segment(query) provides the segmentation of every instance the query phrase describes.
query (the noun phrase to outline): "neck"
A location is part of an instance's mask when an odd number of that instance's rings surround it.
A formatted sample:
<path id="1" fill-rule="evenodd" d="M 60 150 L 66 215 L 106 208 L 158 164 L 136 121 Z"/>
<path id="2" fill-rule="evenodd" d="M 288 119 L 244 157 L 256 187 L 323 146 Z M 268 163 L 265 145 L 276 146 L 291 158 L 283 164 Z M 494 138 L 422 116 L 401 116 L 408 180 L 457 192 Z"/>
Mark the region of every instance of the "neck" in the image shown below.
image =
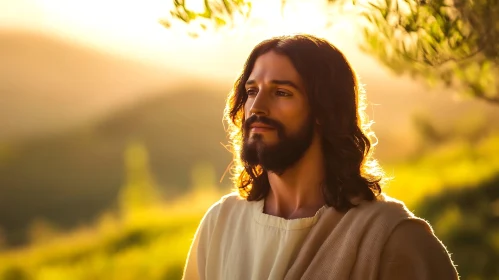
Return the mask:
<path id="1" fill-rule="evenodd" d="M 294 165 L 282 174 L 278 175 L 268 171 L 268 177 L 271 188 L 269 194 L 265 199 L 265 203 L 264 212 L 271 215 L 282 217 L 288 219 L 304 218 L 313 216 L 325 203 L 322 190 L 322 186 L 325 180 L 324 169 L 324 160 L 320 141 L 320 137 L 315 137 L 311 145 L 302 158 Z"/>

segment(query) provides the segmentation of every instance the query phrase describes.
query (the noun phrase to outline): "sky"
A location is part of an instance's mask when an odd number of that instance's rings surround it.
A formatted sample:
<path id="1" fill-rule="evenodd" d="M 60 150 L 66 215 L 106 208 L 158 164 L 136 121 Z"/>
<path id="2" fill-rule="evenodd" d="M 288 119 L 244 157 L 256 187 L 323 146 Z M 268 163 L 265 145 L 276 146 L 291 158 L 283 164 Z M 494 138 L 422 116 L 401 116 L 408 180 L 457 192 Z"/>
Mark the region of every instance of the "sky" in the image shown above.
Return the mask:
<path id="1" fill-rule="evenodd" d="M 0 30 L 26 30 L 49 37 L 56 37 L 74 45 L 89 47 L 101 53 L 159 67 L 133 71 L 133 64 L 123 64 L 123 69 L 116 69 L 117 62 L 109 61 L 110 65 L 106 67 L 92 60 L 87 62 L 66 53 L 56 54 L 47 49 L 57 45 L 43 46 L 34 41 L 33 45 L 17 51 L 15 44 L 0 45 L 0 56 L 5 65 L 0 65 L 0 87 L 7 85 L 10 89 L 2 90 L 3 97 L 0 106 L 0 139 L 44 133 L 100 117 L 142 98 L 154 91 L 154 87 L 169 91 L 180 84 L 187 85 L 186 81 L 203 79 L 222 86 L 225 95 L 239 73 L 250 50 L 260 41 L 276 35 L 304 32 L 336 38 L 336 45 L 348 50 L 350 58 L 359 57 L 360 52 L 355 47 L 349 22 L 336 17 L 334 27 L 324 28 L 331 18 L 324 12 L 327 5 L 327 0 L 296 1 L 289 0 L 282 14 L 280 0 L 253 0 L 252 16 L 244 22 L 238 21 L 235 27 L 215 31 L 211 30 L 200 33 L 195 39 L 188 34 L 197 26 L 174 22 L 169 30 L 158 22 L 167 18 L 172 7 L 172 0 L 0 0 Z M 199 11 L 203 0 L 187 0 L 188 7 Z M 96 71 L 87 71 L 92 68 L 99 67 Z M 121 81 L 113 77 L 121 75 Z"/>
<path id="2" fill-rule="evenodd" d="M 253 0 L 252 15 L 246 22 L 237 24 L 237 28 L 227 28 L 217 32 L 207 31 L 195 39 L 188 35 L 190 29 L 195 28 L 176 22 L 169 30 L 159 24 L 159 20 L 167 18 L 172 5 L 172 0 L 149 0 L 145 1 L 133 0 L 88 0 L 84 1 L 72 0 L 0 0 L 0 28 L 24 28 L 53 34 L 100 49 L 156 64 L 172 66 L 179 70 L 195 74 L 211 74 L 222 78 L 235 77 L 235 69 L 240 69 L 247 54 L 256 43 L 271 36 L 301 32 L 306 32 L 328 38 L 341 49 L 348 50 L 349 58 L 361 54 L 356 47 L 352 22 L 348 16 L 327 16 L 327 1 L 316 0 L 306 1 L 287 1 L 286 10 L 281 14 L 280 0 Z M 200 10 L 201 0 L 188 0 L 187 5 L 196 10 Z M 328 29 L 324 27 L 329 23 L 333 23 Z"/>
<path id="3" fill-rule="evenodd" d="M 0 70 L 8 74 L 0 76 L 0 80 L 17 81 L 11 95 L 2 97 L 0 107 L 0 140 L 9 130 L 10 135 L 28 135 L 72 125 L 109 112 L 130 104 L 150 90 L 153 84 L 162 86 L 161 91 L 172 90 L 172 84 L 197 85 L 185 83 L 200 78 L 212 80 L 223 88 L 221 94 L 226 94 L 239 74 L 250 51 L 259 42 L 272 36 L 301 32 L 310 33 L 327 39 L 342 51 L 360 76 L 360 81 L 367 85 L 369 105 L 368 114 L 377 123 L 375 129 L 388 131 L 395 141 L 408 141 L 411 136 L 411 118 L 415 111 L 433 110 L 441 118 L 461 110 L 450 103 L 455 95 L 443 94 L 442 89 L 430 90 L 420 82 L 408 77 L 397 77 L 386 67 L 380 64 L 371 56 L 361 52 L 357 46 L 360 33 L 353 14 L 359 12 L 347 7 L 340 13 L 327 7 L 327 0 L 287 0 L 285 11 L 281 12 L 280 0 L 253 0 L 252 16 L 246 21 L 238 20 L 233 28 L 202 32 L 195 38 L 188 35 L 196 26 L 175 22 L 169 30 L 158 22 L 168 16 L 173 0 L 0 0 L 0 30 L 26 29 L 94 49 L 113 57 L 126 58 L 166 70 L 151 69 L 142 71 L 129 63 L 122 79 L 113 73 L 119 65 L 110 70 L 101 65 L 100 72 L 91 70 L 93 66 L 81 60 L 73 65 L 56 54 L 49 58 L 39 60 L 38 65 L 30 65 L 29 55 L 37 50 L 38 45 L 28 49 L 26 53 L 18 52 L 14 58 L 4 57 L 2 61 L 10 61 L 11 65 L 0 65 Z M 199 10 L 203 0 L 187 0 L 188 7 Z M 50 61 L 59 60 L 60 68 Z"/>

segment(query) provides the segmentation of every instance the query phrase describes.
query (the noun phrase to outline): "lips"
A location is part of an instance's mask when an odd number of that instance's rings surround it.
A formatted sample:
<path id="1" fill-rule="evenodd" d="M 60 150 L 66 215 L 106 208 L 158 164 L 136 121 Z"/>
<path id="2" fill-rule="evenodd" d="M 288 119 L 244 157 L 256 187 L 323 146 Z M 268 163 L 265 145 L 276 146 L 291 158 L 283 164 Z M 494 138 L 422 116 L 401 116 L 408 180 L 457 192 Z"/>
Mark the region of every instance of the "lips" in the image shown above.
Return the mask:
<path id="1" fill-rule="evenodd" d="M 244 131 L 248 133 L 255 134 L 262 133 L 272 133 L 276 132 L 279 134 L 283 134 L 283 128 L 282 124 L 276 121 L 265 116 L 260 116 L 254 114 L 248 118 L 245 122 L 244 127 Z"/>
<path id="2" fill-rule="evenodd" d="M 254 133 L 263 132 L 267 132 L 275 130 L 276 129 L 272 126 L 267 125 L 260 123 L 255 123 L 250 126 L 250 131 Z"/>
<path id="3" fill-rule="evenodd" d="M 251 129 L 276 129 L 272 126 L 266 125 L 261 123 L 255 123 L 250 126 Z"/>

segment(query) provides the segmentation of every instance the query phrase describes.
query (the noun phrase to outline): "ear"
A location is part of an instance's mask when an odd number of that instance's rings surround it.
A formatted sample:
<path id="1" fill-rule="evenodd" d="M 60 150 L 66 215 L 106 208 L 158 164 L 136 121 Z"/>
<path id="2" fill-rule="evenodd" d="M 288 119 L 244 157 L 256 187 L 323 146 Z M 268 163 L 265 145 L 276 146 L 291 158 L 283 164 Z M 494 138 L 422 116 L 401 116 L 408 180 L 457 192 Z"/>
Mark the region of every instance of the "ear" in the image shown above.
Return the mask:
<path id="1" fill-rule="evenodd" d="M 320 126 L 321 124 L 319 120 L 317 119 L 315 120 L 316 124 Z"/>

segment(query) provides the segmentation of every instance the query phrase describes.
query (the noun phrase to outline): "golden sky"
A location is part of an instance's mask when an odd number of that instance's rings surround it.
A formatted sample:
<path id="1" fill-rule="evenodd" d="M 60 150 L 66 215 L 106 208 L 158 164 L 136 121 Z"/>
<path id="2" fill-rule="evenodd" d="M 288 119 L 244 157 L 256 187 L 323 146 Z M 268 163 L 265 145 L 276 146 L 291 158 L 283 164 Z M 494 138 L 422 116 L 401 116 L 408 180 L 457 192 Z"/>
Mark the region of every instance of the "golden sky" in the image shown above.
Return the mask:
<path id="1" fill-rule="evenodd" d="M 359 52 L 356 48 L 352 22 L 347 16 L 327 16 L 327 0 L 288 1 L 283 16 L 281 13 L 280 0 L 253 0 L 252 16 L 245 24 L 238 24 L 236 28 L 224 30 L 220 32 L 206 32 L 194 39 L 187 34 L 190 27 L 177 23 L 170 31 L 159 24 L 158 20 L 167 16 L 171 7 L 172 0 L 84 0 L 0 0 L 0 28 L 25 28 L 55 34 L 104 50 L 153 63 L 174 66 L 180 70 L 202 74 L 208 73 L 225 78 L 233 78 L 241 67 L 247 54 L 255 44 L 264 39 L 276 35 L 300 32 L 312 33 L 329 39 L 341 49 L 345 49 L 349 57 L 358 56 Z M 198 9 L 202 6 L 202 0 L 187 0 L 191 8 Z M 328 19 L 331 26 L 325 29 Z"/>
<path id="2" fill-rule="evenodd" d="M 0 138 L 5 134 L 30 134 L 33 130 L 48 131 L 50 127 L 68 125 L 115 110 L 119 106 L 125 106 L 156 92 L 175 91 L 174 87 L 192 85 L 192 81 L 208 81 L 220 88 L 221 94 L 226 94 L 239 73 L 250 50 L 259 42 L 272 36 L 300 32 L 312 33 L 328 39 L 345 52 L 353 64 L 359 66 L 361 76 L 379 75 L 380 71 L 368 71 L 377 65 L 374 59 L 360 53 L 356 47 L 352 22 L 347 16 L 331 16 L 326 13 L 327 0 L 288 0 L 283 13 L 281 13 L 281 0 L 253 0 L 252 17 L 243 23 L 238 22 L 234 28 L 202 32 L 198 38 L 189 37 L 188 33 L 193 27 L 178 22 L 168 30 L 160 24 L 159 20 L 169 15 L 173 0 L 0 0 L 0 31 L 21 29 L 91 47 L 108 56 L 153 65 L 149 68 L 123 62 L 121 67 L 117 61 L 97 59 L 73 52 L 56 55 L 53 51 L 65 52 L 54 45 L 45 47 L 46 41 L 30 41 L 33 45 L 21 49 L 7 42 L 0 50 L 5 50 L 4 65 L 0 65 L 1 79 L 11 86 L 3 98 L 4 104 L 0 109 Z M 202 6 L 203 0 L 187 0 L 188 7 L 199 10 Z M 76 107 L 72 105 L 75 100 L 79 100 Z M 386 69 L 383 75 L 390 77 Z"/>
<path id="3" fill-rule="evenodd" d="M 351 14 L 356 11 L 346 9 L 349 13 L 327 10 L 327 0 L 288 0 L 282 16 L 280 6 L 281 0 L 253 0 L 253 10 L 251 18 L 233 28 L 216 32 L 208 31 L 195 38 L 189 37 L 188 32 L 192 26 L 177 24 L 170 29 L 164 28 L 158 21 L 169 14 L 172 0 L 0 0 L 0 30 L 27 29 L 92 47 L 102 52 L 155 66 L 146 70 L 131 64 L 120 66 L 105 60 L 98 65 L 94 61 L 68 60 L 63 57 L 45 57 L 41 55 L 42 60 L 30 61 L 29 56 L 37 51 L 37 46 L 17 53 L 15 57 L 3 57 L 10 65 L 0 66 L 7 74 L 0 78 L 8 79 L 16 93 L 2 99 L 6 105 L 0 112 L 0 126 L 19 131 L 46 130 L 62 120 L 72 123 L 108 112 L 142 98 L 154 87 L 161 88 L 159 92 L 174 91 L 173 84 L 198 85 L 199 78 L 212 81 L 220 87 L 221 94 L 226 94 L 239 73 L 250 50 L 259 42 L 272 36 L 300 32 L 311 33 L 327 39 L 343 51 L 367 88 L 370 105 L 368 113 L 380 126 L 388 129 L 396 124 L 400 128 L 393 134 L 405 136 L 410 128 L 410 117 L 413 111 L 432 106 L 438 109 L 441 103 L 448 107 L 450 95 L 430 94 L 423 84 L 408 77 L 396 77 L 372 57 L 359 51 L 357 44 L 360 33 Z M 192 8 L 198 9 L 203 0 L 186 0 Z M 76 106 L 72 106 L 75 100 L 80 100 Z M 111 64 L 107 68 L 102 63 Z"/>

